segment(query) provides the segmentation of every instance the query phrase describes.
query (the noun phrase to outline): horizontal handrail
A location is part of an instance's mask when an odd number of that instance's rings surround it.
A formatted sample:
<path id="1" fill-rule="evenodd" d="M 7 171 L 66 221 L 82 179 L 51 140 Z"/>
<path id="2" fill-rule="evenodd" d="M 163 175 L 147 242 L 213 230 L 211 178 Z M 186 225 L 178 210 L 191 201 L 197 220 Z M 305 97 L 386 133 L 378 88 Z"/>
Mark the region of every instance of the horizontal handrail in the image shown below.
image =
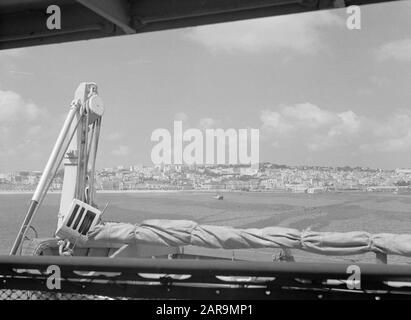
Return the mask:
<path id="1" fill-rule="evenodd" d="M 62 271 L 66 270 L 112 272 L 122 272 L 123 274 L 150 273 L 191 274 L 195 275 L 214 274 L 224 276 L 247 276 L 252 275 L 258 277 L 289 275 L 329 277 L 347 277 L 347 269 L 353 263 L 331 263 L 267 262 L 259 262 L 216 260 L 164 259 L 107 258 L 103 257 L 70 257 L 48 256 L 0 256 L 0 272 L 9 269 L 45 269 L 51 265 L 58 265 Z M 361 270 L 361 275 L 376 280 L 411 280 L 411 267 L 406 265 L 360 264 L 356 264 Z"/>
<path id="2" fill-rule="evenodd" d="M 355 289 L 347 287 L 347 281 L 352 273 L 352 265 L 344 263 L 302 263 L 199 260 L 144 259 L 88 257 L 24 256 L 0 256 L 0 290 L 25 290 L 60 293 L 101 295 L 114 297 L 192 299 L 287 299 L 350 298 L 411 298 L 411 268 L 407 266 L 374 264 L 357 264 L 356 269 L 359 273 L 360 287 Z M 53 290 L 46 286 L 50 273 L 46 272 L 48 266 L 58 266 L 60 272 L 61 288 Z"/>

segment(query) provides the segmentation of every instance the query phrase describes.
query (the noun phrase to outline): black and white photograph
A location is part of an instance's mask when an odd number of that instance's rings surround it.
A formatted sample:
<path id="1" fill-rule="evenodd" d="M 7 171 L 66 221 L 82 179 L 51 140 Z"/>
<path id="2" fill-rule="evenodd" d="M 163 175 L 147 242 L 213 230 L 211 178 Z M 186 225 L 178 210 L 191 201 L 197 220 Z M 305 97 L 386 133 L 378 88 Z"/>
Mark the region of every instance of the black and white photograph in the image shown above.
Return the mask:
<path id="1" fill-rule="evenodd" d="M 272 300 L 411 300 L 411 0 L 98 0 L 0 0 L 0 300 L 134 300 L 154 318 L 172 319 L 235 316 L 250 319 L 262 313 L 257 302 Z"/>

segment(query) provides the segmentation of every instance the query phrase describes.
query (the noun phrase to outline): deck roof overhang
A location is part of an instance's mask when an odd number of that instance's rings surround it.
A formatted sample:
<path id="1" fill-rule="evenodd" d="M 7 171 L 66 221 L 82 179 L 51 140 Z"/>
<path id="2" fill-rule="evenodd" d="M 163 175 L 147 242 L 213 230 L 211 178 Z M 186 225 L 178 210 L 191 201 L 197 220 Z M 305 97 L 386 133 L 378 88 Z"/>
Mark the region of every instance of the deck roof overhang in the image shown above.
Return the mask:
<path id="1" fill-rule="evenodd" d="M 386 0 L 241 0 L 99 0 L 0 0 L 0 49 L 6 49 L 38 45 L 116 36 L 208 24 L 254 18 L 289 14 L 348 6 L 387 2 Z M 58 4 L 61 10 L 61 30 L 49 30 L 46 25 L 47 17 L 47 6 Z"/>

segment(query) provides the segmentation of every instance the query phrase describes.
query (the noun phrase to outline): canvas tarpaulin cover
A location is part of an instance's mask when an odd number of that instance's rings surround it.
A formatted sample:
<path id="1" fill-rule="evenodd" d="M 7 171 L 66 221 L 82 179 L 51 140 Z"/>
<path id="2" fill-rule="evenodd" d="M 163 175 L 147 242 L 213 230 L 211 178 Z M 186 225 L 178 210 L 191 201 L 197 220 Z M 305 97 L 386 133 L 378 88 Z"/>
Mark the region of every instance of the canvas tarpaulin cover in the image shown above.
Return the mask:
<path id="1" fill-rule="evenodd" d="M 253 228 L 243 229 L 224 226 L 200 225 L 193 221 L 185 220 L 160 220 L 155 219 L 143 221 L 141 224 L 135 225 L 128 223 L 105 222 L 98 225 L 87 234 L 90 240 L 113 242 L 128 244 L 143 244 L 176 247 L 192 245 L 201 247 L 221 249 L 247 249 L 270 248 L 290 248 L 299 249 L 315 253 L 329 255 L 351 255 L 372 252 L 407 256 L 411 256 L 411 235 L 404 234 L 400 235 L 384 233 L 376 234 L 361 231 L 345 232 L 320 232 L 308 230 L 300 231 L 296 229 L 280 227 Z"/>

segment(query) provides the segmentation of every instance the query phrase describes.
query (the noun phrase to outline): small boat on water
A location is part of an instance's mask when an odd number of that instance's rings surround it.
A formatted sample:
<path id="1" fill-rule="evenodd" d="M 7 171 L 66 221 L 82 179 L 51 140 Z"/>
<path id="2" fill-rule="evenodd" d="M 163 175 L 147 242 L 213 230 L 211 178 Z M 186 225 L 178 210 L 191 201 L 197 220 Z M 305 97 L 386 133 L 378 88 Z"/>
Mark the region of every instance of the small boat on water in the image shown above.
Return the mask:
<path id="1" fill-rule="evenodd" d="M 214 198 L 218 200 L 223 200 L 224 199 L 223 195 L 215 195 Z"/>

